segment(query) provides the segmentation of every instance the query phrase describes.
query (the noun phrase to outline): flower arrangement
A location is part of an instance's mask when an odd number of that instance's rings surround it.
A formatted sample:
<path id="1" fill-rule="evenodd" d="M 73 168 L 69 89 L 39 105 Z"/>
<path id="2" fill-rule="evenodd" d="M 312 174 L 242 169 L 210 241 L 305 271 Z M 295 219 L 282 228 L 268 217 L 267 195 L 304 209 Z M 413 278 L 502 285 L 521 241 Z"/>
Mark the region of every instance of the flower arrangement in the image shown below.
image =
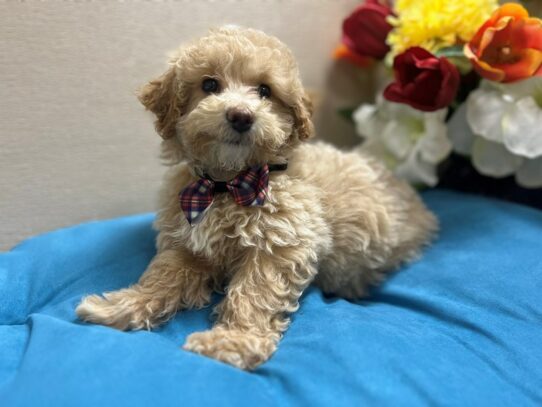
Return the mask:
<path id="1" fill-rule="evenodd" d="M 335 51 L 335 56 L 365 69 L 379 64 L 388 68 L 387 82 L 381 87 L 374 104 L 364 104 L 354 110 L 352 116 L 358 133 L 365 141 L 360 148 L 378 156 L 400 176 L 417 185 L 435 186 L 447 176 L 443 174 L 451 157 L 465 157 L 480 175 L 494 178 L 513 177 L 521 188 L 542 188 L 542 20 L 531 16 L 523 6 L 517 3 L 498 4 L 497 0 L 398 0 L 393 3 L 384 0 L 366 0 L 343 21 L 342 41 Z"/>

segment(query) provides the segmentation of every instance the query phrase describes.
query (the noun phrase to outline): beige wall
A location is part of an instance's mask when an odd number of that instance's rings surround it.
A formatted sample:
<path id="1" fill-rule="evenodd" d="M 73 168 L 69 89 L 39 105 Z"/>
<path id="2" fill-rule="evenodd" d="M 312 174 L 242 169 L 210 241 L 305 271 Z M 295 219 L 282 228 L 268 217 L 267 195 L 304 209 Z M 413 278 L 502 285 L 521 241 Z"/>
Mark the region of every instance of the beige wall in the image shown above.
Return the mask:
<path id="1" fill-rule="evenodd" d="M 333 68 L 329 56 L 339 38 L 341 20 L 359 2 L 355 0 L 238 0 L 220 1 L 190 0 L 168 1 L 92 1 L 68 2 L 51 1 L 1 2 L 0 10 L 0 250 L 6 250 L 24 237 L 77 222 L 153 210 L 156 191 L 162 171 L 157 158 L 159 137 L 154 134 L 151 118 L 133 97 L 136 88 L 165 69 L 165 54 L 188 38 L 204 33 L 208 27 L 228 23 L 255 27 L 277 35 L 292 47 L 299 60 L 305 84 L 324 95 L 317 119 L 319 131 L 340 144 L 351 144 L 356 141 L 352 128 L 335 115 L 336 105 L 352 104 L 340 99 L 350 93 L 360 74 L 345 66 Z M 343 70 L 339 81 L 331 80 L 332 70 Z M 367 87 L 367 79 L 363 79 L 358 88 Z"/>

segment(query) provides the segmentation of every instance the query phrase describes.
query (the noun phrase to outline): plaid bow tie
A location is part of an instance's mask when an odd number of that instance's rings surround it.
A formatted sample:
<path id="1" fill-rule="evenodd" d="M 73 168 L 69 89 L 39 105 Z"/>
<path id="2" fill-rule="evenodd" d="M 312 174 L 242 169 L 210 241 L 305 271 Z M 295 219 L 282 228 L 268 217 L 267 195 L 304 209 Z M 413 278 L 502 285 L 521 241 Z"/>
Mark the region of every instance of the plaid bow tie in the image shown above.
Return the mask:
<path id="1" fill-rule="evenodd" d="M 250 206 L 263 205 L 267 194 L 270 169 L 268 165 L 252 167 L 244 171 L 228 182 L 223 182 L 215 181 L 209 178 L 202 178 L 195 182 L 189 185 L 180 192 L 179 197 L 181 208 L 191 226 L 201 220 L 203 214 L 213 201 L 215 193 L 222 192 L 229 192 L 233 197 L 237 204 L 243 206 Z"/>

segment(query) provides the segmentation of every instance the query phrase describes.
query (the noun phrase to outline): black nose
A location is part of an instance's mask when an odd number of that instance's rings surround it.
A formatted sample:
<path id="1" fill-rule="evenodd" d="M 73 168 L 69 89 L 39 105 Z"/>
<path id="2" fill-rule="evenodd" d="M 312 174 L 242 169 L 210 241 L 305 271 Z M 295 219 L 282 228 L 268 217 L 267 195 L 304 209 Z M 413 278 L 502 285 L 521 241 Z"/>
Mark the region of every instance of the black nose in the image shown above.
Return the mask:
<path id="1" fill-rule="evenodd" d="M 240 133 L 248 131 L 251 127 L 254 121 L 252 113 L 248 109 L 242 108 L 232 108 L 227 110 L 226 117 L 232 128 Z"/>

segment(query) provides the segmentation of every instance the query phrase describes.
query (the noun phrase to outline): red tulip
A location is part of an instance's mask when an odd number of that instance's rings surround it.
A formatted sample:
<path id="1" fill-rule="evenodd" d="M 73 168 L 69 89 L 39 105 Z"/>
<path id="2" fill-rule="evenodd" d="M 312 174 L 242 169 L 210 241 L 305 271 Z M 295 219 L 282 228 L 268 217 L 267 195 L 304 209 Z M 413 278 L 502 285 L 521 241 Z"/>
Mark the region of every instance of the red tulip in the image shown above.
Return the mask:
<path id="1" fill-rule="evenodd" d="M 343 47 L 340 53 L 341 47 L 337 50 L 335 55 L 339 57 L 345 56 L 352 61 L 356 62 L 351 54 L 355 55 L 361 61 L 365 61 L 368 57 L 378 59 L 383 59 L 390 49 L 386 42 L 386 38 L 392 27 L 387 21 L 387 17 L 394 14 L 388 5 L 376 0 L 367 0 L 360 6 L 348 17 L 343 21 Z"/>
<path id="2" fill-rule="evenodd" d="M 407 104 L 419 110 L 426 111 L 434 111 L 446 107 L 454 100 L 460 81 L 460 76 L 457 68 L 444 57 L 438 58 L 426 50 L 420 47 L 412 47 L 395 57 L 393 66 L 396 80 L 384 90 L 384 97 L 390 101 Z"/>

